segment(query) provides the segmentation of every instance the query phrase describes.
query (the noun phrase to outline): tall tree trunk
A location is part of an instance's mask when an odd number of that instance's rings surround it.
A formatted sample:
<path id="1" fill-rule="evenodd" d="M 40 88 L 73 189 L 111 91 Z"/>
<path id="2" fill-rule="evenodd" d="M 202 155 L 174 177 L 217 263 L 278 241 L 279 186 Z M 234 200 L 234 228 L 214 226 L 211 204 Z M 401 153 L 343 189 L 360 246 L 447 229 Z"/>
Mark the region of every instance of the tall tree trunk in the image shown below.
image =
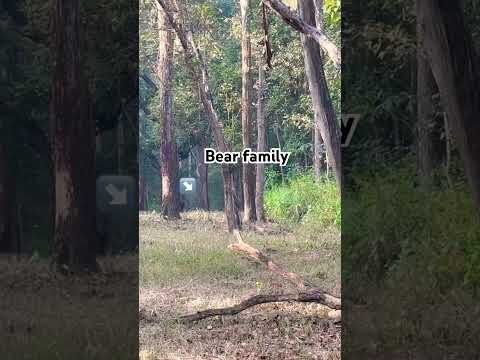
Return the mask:
<path id="1" fill-rule="evenodd" d="M 324 70 L 323 62 L 318 44 L 312 39 L 302 34 L 301 36 L 304 54 L 305 66 L 314 109 L 315 119 L 315 125 L 320 133 L 325 143 L 328 156 L 330 163 L 335 171 L 335 175 L 339 186 L 341 189 L 341 176 L 342 172 L 341 163 L 340 131 L 335 112 L 330 96 Z M 299 0 L 300 17 L 308 24 L 312 26 L 316 26 L 315 13 L 315 8 L 313 0 Z"/>
<path id="2" fill-rule="evenodd" d="M 460 2 L 445 0 L 425 0 L 420 2 L 423 14 L 428 14 L 424 20 L 425 45 L 431 69 L 439 89 L 442 101 L 445 107 L 450 127 L 464 163 L 466 174 L 472 190 L 477 208 L 480 209 L 480 105 L 479 72 L 477 68 L 477 60 L 472 41 L 471 35 L 466 28 L 462 8 Z"/>
<path id="3" fill-rule="evenodd" d="M 9 216 L 10 200 L 9 198 L 10 190 L 8 187 L 8 175 L 10 170 L 8 164 L 8 160 L 6 150 L 6 146 L 1 138 L 0 147 L 0 252 L 10 252 L 9 225 L 10 225 Z"/>
<path id="4" fill-rule="evenodd" d="M 280 132 L 280 125 L 278 120 L 278 116 L 276 116 L 275 119 L 274 129 L 278 145 L 278 148 L 282 148 L 282 144 Z M 286 176 L 285 174 L 284 167 L 279 166 L 282 180 L 282 184 L 284 184 L 286 180 Z"/>
<path id="5" fill-rule="evenodd" d="M 433 129 L 435 112 L 434 110 L 433 97 L 435 90 L 436 84 L 427 59 L 424 46 L 424 23 L 425 15 L 422 10 L 422 6 L 418 3 L 422 0 L 417 0 L 416 4 L 417 10 L 417 105 L 417 155 L 419 170 L 419 177 L 421 185 L 425 190 L 430 189 L 433 184 L 434 158 L 434 133 Z"/>
<path id="6" fill-rule="evenodd" d="M 169 219 L 180 219 L 178 177 L 179 172 L 178 165 L 178 158 L 175 134 L 173 114 L 173 66 L 174 34 L 170 24 L 163 10 L 159 7 L 158 12 L 159 45 L 158 54 L 157 75 L 159 84 L 160 106 L 161 136 L 160 158 L 161 162 L 162 194 L 162 204 L 161 211 L 163 216 Z"/>
<path id="7" fill-rule="evenodd" d="M 117 124 L 116 131 L 117 142 L 116 146 L 117 154 L 117 173 L 120 174 L 125 174 L 125 137 L 123 120 L 120 118 Z"/>
<path id="8" fill-rule="evenodd" d="M 208 164 L 205 164 L 204 154 L 204 150 L 207 145 L 205 137 L 202 133 L 199 143 L 197 147 L 197 163 L 196 169 L 198 180 L 198 187 L 199 204 L 199 208 L 205 210 L 209 210 L 208 180 Z"/>
<path id="9" fill-rule="evenodd" d="M 323 140 L 321 137 L 320 131 L 318 126 L 314 126 L 314 167 L 315 178 L 318 182 L 321 179 L 323 170 L 326 165 L 324 164 L 324 160 L 322 150 L 323 144 Z"/>
<path id="10" fill-rule="evenodd" d="M 314 125 L 314 142 L 313 140 L 314 148 L 314 168 L 315 178 L 318 182 L 321 179 L 324 166 L 329 166 L 324 163 L 322 148 L 324 144 L 320 131 L 319 127 Z M 324 30 L 324 0 L 314 0 L 316 25 L 317 29 L 323 32 Z M 320 49 L 320 50 L 322 54 L 322 50 Z"/>
<path id="11" fill-rule="evenodd" d="M 266 88 L 265 75 L 265 63 L 261 59 L 259 67 L 258 96 L 257 97 L 257 151 L 262 152 L 266 151 L 266 141 L 265 118 L 265 92 Z M 256 167 L 256 196 L 255 200 L 257 221 L 264 222 L 265 220 L 264 205 L 265 172 L 265 165 L 259 163 Z"/>
<path id="12" fill-rule="evenodd" d="M 96 224 L 95 215 L 96 211 L 95 186 L 95 122 L 91 114 L 87 86 L 81 70 L 80 39 L 80 9 L 78 0 L 64 1 L 54 0 L 52 56 L 54 65 L 52 86 L 51 109 L 51 124 L 53 143 L 53 157 L 55 184 L 55 262 L 62 267 L 66 266 L 73 271 L 96 269 Z"/>
<path id="13" fill-rule="evenodd" d="M 190 179 L 192 176 L 192 155 L 191 151 L 189 151 L 187 159 L 187 167 L 188 167 L 187 171 L 187 175 Z"/>
<path id="14" fill-rule="evenodd" d="M 17 227 L 17 211 L 15 195 L 16 193 L 15 182 L 11 175 L 12 170 L 10 165 L 7 146 L 2 139 L 0 146 L 0 252 L 11 253 L 19 250 Z"/>
<path id="15" fill-rule="evenodd" d="M 230 149 L 225 138 L 222 124 L 214 107 L 211 92 L 209 86 L 209 78 L 207 69 L 202 56 L 197 47 L 191 35 L 184 28 L 181 22 L 176 22 L 174 14 L 179 13 L 179 9 L 172 7 L 172 3 L 168 0 L 155 0 L 164 10 L 179 39 L 185 54 L 185 61 L 191 77 L 197 89 L 211 128 L 215 142 L 219 151 L 227 153 Z M 241 225 L 237 205 L 234 171 L 234 167 L 223 163 L 222 168 L 222 174 L 224 182 L 224 205 L 227 221 L 228 228 L 230 232 L 241 229 Z"/>
<path id="16" fill-rule="evenodd" d="M 147 209 L 147 203 L 146 188 L 145 179 L 143 175 L 141 174 L 139 174 L 139 210 L 142 211 L 146 211 Z"/>
<path id="17" fill-rule="evenodd" d="M 241 41 L 242 53 L 242 136 L 243 148 L 252 148 L 252 88 L 251 69 L 251 48 L 250 29 L 249 12 L 250 0 L 240 0 L 241 18 L 241 25 L 242 37 Z M 253 164 L 242 164 L 243 183 L 244 205 L 244 222 L 254 222 L 256 218 L 255 209 L 255 168 Z"/>

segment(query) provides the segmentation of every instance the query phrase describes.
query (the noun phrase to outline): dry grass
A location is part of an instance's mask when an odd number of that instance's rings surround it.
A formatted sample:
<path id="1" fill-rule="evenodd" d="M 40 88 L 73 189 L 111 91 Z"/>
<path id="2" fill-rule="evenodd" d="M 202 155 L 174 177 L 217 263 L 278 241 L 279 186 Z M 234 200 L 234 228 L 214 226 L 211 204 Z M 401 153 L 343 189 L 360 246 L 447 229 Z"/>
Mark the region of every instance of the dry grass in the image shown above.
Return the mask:
<path id="1" fill-rule="evenodd" d="M 136 326 L 138 318 L 136 311 L 137 295 L 135 290 L 138 286 L 136 256 L 124 256 L 99 260 L 104 271 L 90 276 L 65 276 L 51 270 L 46 260 L 32 258 L 18 259 L 11 257 L 1 257 L 0 262 L 0 351 L 3 359 L 37 360 L 76 359 L 118 359 L 132 360 L 138 346 Z"/>
<path id="2" fill-rule="evenodd" d="M 340 359 L 340 328 L 326 318 L 327 309 L 317 304 L 266 304 L 248 310 L 234 317 L 213 318 L 190 324 L 183 324 L 177 321 L 180 315 L 212 307 L 221 307 L 235 304 L 248 296 L 260 293 L 290 291 L 289 286 L 259 266 L 227 249 L 227 245 L 234 239 L 226 231 L 222 213 L 191 212 L 184 214 L 181 221 L 167 222 L 156 214 L 142 214 L 140 221 L 140 359 L 226 359 Z M 261 234 L 253 231 L 245 231 L 246 241 L 261 249 L 290 269 L 296 271 L 320 286 L 338 295 L 340 291 L 340 248 L 339 235 L 334 229 L 316 237 L 301 231 L 289 232 L 270 224 Z"/>

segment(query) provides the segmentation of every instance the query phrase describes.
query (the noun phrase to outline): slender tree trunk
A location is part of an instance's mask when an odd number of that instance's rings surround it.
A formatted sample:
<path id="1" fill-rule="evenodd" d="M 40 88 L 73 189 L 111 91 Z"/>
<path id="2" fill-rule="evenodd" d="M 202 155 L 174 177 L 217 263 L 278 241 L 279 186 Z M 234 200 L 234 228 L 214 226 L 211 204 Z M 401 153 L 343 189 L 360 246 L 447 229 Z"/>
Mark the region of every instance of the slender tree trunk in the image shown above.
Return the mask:
<path id="1" fill-rule="evenodd" d="M 442 101 L 445 107 L 450 127 L 464 163 L 466 174 L 472 190 L 477 208 L 480 209 L 480 103 L 479 72 L 477 66 L 477 59 L 474 49 L 471 35 L 467 30 L 465 25 L 462 7 L 460 2 L 445 0 L 425 0 L 420 2 L 424 14 L 428 14 L 424 20 L 425 47 L 433 74 L 439 89 Z"/>
<path id="2" fill-rule="evenodd" d="M 314 145 L 314 166 L 315 180 L 320 181 L 325 166 L 327 166 L 324 161 L 322 150 L 324 143 L 320 131 L 319 127 L 314 125 L 314 129 L 313 133 L 314 139 L 313 143 Z M 316 27 L 321 31 L 324 32 L 324 0 L 314 0 L 315 10 Z M 320 49 L 321 54 L 323 49 Z"/>
<path id="3" fill-rule="evenodd" d="M 143 175 L 139 174 L 139 209 L 140 211 L 144 211 L 147 209 L 146 204 L 146 192 L 145 179 Z"/>
<path id="4" fill-rule="evenodd" d="M 117 170 L 118 174 L 125 174 L 125 163 L 124 165 L 125 159 L 125 137 L 123 120 L 121 119 L 120 119 L 117 124 L 116 132 L 117 140 L 116 148 L 117 152 Z"/>
<path id="5" fill-rule="evenodd" d="M 211 128 L 215 142 L 219 151 L 226 152 L 230 150 L 225 138 L 222 124 L 214 107 L 212 99 L 212 95 L 209 86 L 209 78 L 207 69 L 202 56 L 197 47 L 192 37 L 183 27 L 182 23 L 175 20 L 174 13 L 179 13 L 179 9 L 172 7 L 172 3 L 168 0 L 157 0 L 157 2 L 164 10 L 179 39 L 185 54 L 185 61 L 191 77 L 197 89 Z M 222 172 L 224 183 L 224 205 L 227 221 L 228 228 L 230 232 L 241 229 L 241 225 L 238 211 L 234 172 L 234 167 L 230 165 L 222 164 Z"/>
<path id="6" fill-rule="evenodd" d="M 191 151 L 189 151 L 187 159 L 187 167 L 188 165 L 187 173 L 188 177 L 192 177 L 192 155 Z"/>
<path id="7" fill-rule="evenodd" d="M 305 67 L 314 109 L 315 119 L 315 125 L 320 133 L 325 143 L 328 156 L 330 163 L 334 169 L 338 185 L 341 189 L 341 176 L 342 172 L 341 163 L 340 131 L 335 112 L 330 96 L 324 70 L 323 62 L 318 44 L 312 39 L 302 34 L 301 36 L 304 53 Z M 301 18 L 308 24 L 312 26 L 316 26 L 315 13 L 315 8 L 313 0 L 299 0 L 299 6 Z"/>
<path id="8" fill-rule="evenodd" d="M 162 206 L 161 210 L 164 217 L 170 219 L 176 219 L 180 218 L 179 207 L 178 170 L 178 159 L 173 116 L 173 66 L 174 34 L 169 22 L 163 10 L 159 7 L 158 11 L 159 45 L 158 54 L 157 75 L 159 83 L 160 107 L 161 133 L 161 144 L 160 151 L 161 167 L 162 189 Z"/>
<path id="9" fill-rule="evenodd" d="M 319 31 L 323 32 L 325 31 L 324 16 L 324 0 L 314 0 L 315 12 L 316 26 Z"/>
<path id="10" fill-rule="evenodd" d="M 252 148 L 252 94 L 251 65 L 251 48 L 250 29 L 249 12 L 250 0 L 240 0 L 241 16 L 241 23 L 242 37 L 241 41 L 242 53 L 242 136 L 243 148 Z M 242 164 L 243 183 L 244 205 L 244 222 L 254 222 L 256 218 L 255 209 L 255 168 L 253 164 Z"/>
<path id="11" fill-rule="evenodd" d="M 422 0 L 417 0 L 416 7 L 417 5 L 417 156 L 419 168 L 419 176 L 421 185 L 425 190 L 430 189 L 433 184 L 434 158 L 434 133 L 433 129 L 435 112 L 432 98 L 435 92 L 436 84 L 427 59 L 424 46 L 424 21 L 425 15 L 422 10 L 422 6 L 418 3 Z"/>
<path id="12" fill-rule="evenodd" d="M 275 121 L 274 129 L 278 145 L 278 148 L 282 148 L 282 145 L 280 131 L 280 125 L 277 117 L 276 116 Z M 280 166 L 280 171 L 282 180 L 282 184 L 284 184 L 286 180 L 285 178 L 286 178 L 284 170 L 284 169 L 285 168 Z"/>
<path id="13" fill-rule="evenodd" d="M 318 127 L 314 125 L 314 166 L 315 178 L 318 182 L 321 179 L 323 170 L 325 166 L 324 164 L 324 160 L 322 151 L 323 141 Z"/>
<path id="14" fill-rule="evenodd" d="M 54 0 L 52 58 L 54 63 L 51 104 L 51 123 L 53 143 L 53 157 L 55 184 L 55 261 L 60 266 L 66 266 L 73 271 L 96 269 L 96 224 L 95 215 L 96 211 L 95 188 L 95 122 L 91 114 L 87 88 L 81 69 L 80 38 L 80 9 L 78 0 L 64 1 Z"/>
<path id="15" fill-rule="evenodd" d="M 9 226 L 10 225 L 9 216 L 10 200 L 9 198 L 10 190 L 8 187 L 8 179 L 7 179 L 9 172 L 8 160 L 6 151 L 6 147 L 3 141 L 0 144 L 0 252 L 6 252 L 10 251 Z"/>
<path id="16" fill-rule="evenodd" d="M 206 146 L 206 140 L 203 134 L 200 139 L 200 143 L 197 147 L 197 165 L 196 169 L 198 180 L 199 208 L 205 210 L 209 211 L 209 206 L 208 183 L 208 164 L 205 164 L 204 154 L 204 150 Z"/>
<path id="17" fill-rule="evenodd" d="M 261 59 L 259 67 L 258 96 L 257 97 L 257 151 L 262 152 L 266 151 L 266 141 L 265 118 L 265 94 L 266 90 L 265 73 L 265 63 Z M 256 198 L 255 200 L 257 221 L 265 222 L 264 203 L 265 175 L 265 164 L 257 164 L 256 169 Z"/>

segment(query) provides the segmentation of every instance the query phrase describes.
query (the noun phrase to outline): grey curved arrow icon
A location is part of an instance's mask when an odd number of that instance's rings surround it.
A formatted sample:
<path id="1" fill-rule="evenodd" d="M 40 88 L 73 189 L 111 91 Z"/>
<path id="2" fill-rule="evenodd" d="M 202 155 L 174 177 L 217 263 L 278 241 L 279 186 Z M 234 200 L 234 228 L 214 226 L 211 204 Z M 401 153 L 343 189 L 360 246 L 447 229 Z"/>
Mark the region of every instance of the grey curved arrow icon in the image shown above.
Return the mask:
<path id="1" fill-rule="evenodd" d="M 108 192 L 112 199 L 109 204 L 112 205 L 127 205 L 127 189 L 125 188 L 121 189 L 117 188 L 114 184 L 108 184 L 105 188 L 107 192 Z"/>

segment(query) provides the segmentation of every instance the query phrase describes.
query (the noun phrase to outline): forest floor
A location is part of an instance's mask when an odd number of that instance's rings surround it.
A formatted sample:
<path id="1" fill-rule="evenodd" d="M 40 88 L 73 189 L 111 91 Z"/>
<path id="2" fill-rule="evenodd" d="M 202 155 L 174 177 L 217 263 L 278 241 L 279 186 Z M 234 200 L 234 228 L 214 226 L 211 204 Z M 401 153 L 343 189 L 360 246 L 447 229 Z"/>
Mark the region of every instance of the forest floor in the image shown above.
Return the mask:
<path id="1" fill-rule="evenodd" d="M 247 310 L 235 316 L 210 318 L 194 323 L 185 324 L 178 321 L 180 316 L 209 308 L 234 305 L 247 297 L 261 293 L 278 293 L 292 291 L 289 285 L 259 265 L 229 250 L 227 246 L 234 240 L 226 231 L 222 213 L 190 212 L 182 214 L 182 220 L 170 222 L 164 220 L 157 214 L 141 214 L 140 222 L 140 360 L 249 359 L 276 359 L 280 360 L 311 359 L 340 359 L 340 326 L 326 317 L 329 309 L 317 304 L 282 303 L 261 305 Z M 245 241 L 263 251 L 290 270 L 300 274 L 320 287 L 336 295 L 340 295 L 340 236 L 337 230 L 328 230 L 321 234 L 300 228 L 287 230 L 270 223 L 263 234 L 252 230 L 244 230 Z"/>
<path id="2" fill-rule="evenodd" d="M 0 350 L 1 358 L 5 360 L 61 360 L 66 359 L 133 360 L 138 350 L 137 314 L 138 260 L 136 255 L 129 255 L 98 258 L 100 272 L 82 275 L 64 274 L 55 271 L 50 265 L 49 260 L 34 255 L 17 258 L 16 256 L 0 256 Z"/>

